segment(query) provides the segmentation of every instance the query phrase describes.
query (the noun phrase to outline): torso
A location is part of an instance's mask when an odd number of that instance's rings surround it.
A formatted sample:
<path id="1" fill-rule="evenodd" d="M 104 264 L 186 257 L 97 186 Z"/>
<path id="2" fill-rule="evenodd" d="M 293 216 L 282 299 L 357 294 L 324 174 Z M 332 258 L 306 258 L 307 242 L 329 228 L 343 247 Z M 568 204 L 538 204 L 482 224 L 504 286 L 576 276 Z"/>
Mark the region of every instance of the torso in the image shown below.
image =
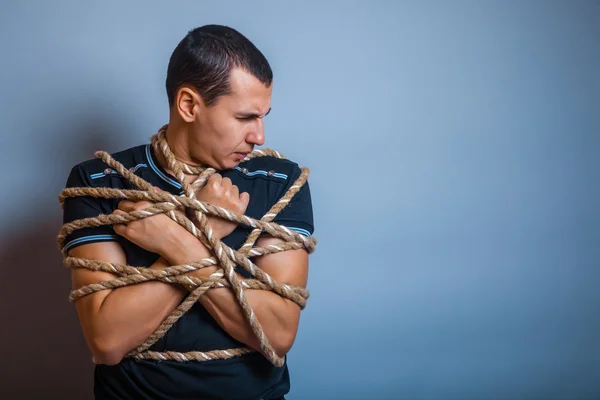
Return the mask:
<path id="1" fill-rule="evenodd" d="M 186 362 L 125 359 L 116 366 L 97 365 L 95 373 L 95 394 L 98 399 L 136 399 L 243 398 L 273 398 L 283 396 L 290 388 L 287 364 L 280 368 L 275 367 L 260 354 L 253 353 L 231 359 L 200 362 Z M 223 177 L 228 177 L 239 190 L 250 194 L 250 202 L 245 214 L 259 220 L 292 183 L 293 173 L 298 168 L 296 163 L 271 157 L 262 157 L 247 161 L 238 168 L 220 172 Z M 172 326 L 164 336 L 148 350 L 160 352 L 171 351 L 179 352 L 221 350 L 245 346 L 224 331 L 200 303 L 196 304 Z M 159 165 L 150 145 L 142 145 L 114 154 L 115 159 L 153 185 L 174 194 L 183 194 L 181 187 L 174 177 Z M 91 160 L 80 164 L 89 177 L 92 185 L 119 188 L 137 188 L 116 173 L 111 173 L 100 160 Z M 125 251 L 129 265 L 147 267 L 156 261 L 159 255 L 147 251 L 117 235 L 119 242 Z M 250 231 L 249 227 L 240 225 L 232 234 L 222 240 L 226 245 L 236 249 L 240 247 Z M 115 209 L 119 199 L 103 200 L 103 212 L 108 213 Z M 240 391 L 246 394 L 240 398 Z M 312 209 L 310 216 L 312 224 Z"/>

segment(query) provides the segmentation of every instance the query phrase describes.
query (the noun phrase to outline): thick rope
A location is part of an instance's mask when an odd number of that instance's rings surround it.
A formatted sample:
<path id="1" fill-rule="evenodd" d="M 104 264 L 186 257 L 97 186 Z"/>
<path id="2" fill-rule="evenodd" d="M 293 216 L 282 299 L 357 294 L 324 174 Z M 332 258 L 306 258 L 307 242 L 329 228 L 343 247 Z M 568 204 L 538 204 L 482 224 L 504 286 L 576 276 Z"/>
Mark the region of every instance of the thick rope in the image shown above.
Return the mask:
<path id="1" fill-rule="evenodd" d="M 58 246 L 63 254 L 65 268 L 84 268 L 116 274 L 118 278 L 91 284 L 72 290 L 69 299 L 73 302 L 80 298 L 95 292 L 154 280 L 181 285 L 191 292 L 186 298 L 160 325 L 145 342 L 125 356 L 140 359 L 184 361 L 203 361 L 236 357 L 255 351 L 249 347 L 203 352 L 194 351 L 184 353 L 168 351 L 164 352 L 147 351 L 211 288 L 228 288 L 233 291 L 253 332 L 259 340 L 261 350 L 274 365 L 279 367 L 283 365 L 284 359 L 276 354 L 244 293 L 245 289 L 269 290 L 296 303 L 303 310 L 310 293 L 306 289 L 279 283 L 253 263 L 249 258 L 296 249 L 305 249 L 310 255 L 314 250 L 317 241 L 312 237 L 306 237 L 272 222 L 279 212 L 284 209 L 308 179 L 309 168 L 302 168 L 300 176 L 270 210 L 259 220 L 202 202 L 196 198 L 196 191 L 203 187 L 211 175 L 217 172 L 214 168 L 187 165 L 177 160 L 166 142 L 166 124 L 150 139 L 154 150 L 163 154 L 169 166 L 184 190 L 184 195 L 179 196 L 155 189 L 151 184 L 134 174 L 105 152 L 96 152 L 95 156 L 141 190 L 81 187 L 64 189 L 58 197 L 62 209 L 66 198 L 79 196 L 126 199 L 132 201 L 149 201 L 155 203 L 148 208 L 123 214 L 102 214 L 95 217 L 76 220 L 63 225 L 57 237 Z M 91 260 L 67 256 L 65 249 L 65 238 L 77 229 L 131 222 L 161 213 L 167 215 L 205 244 L 215 256 L 199 260 L 190 260 L 189 264 L 171 266 L 162 270 L 154 270 L 98 260 Z M 254 228 L 237 252 L 214 236 L 207 215 L 212 215 Z M 260 247 L 253 246 L 263 231 L 274 237 L 282 239 L 285 243 Z M 202 279 L 184 274 L 207 266 L 218 266 L 217 271 L 207 278 Z M 285 157 L 273 149 L 254 150 L 244 160 L 264 156 Z M 243 266 L 255 279 L 241 279 L 235 272 L 236 265 Z M 185 174 L 197 175 L 196 180 L 190 184 L 185 179 Z"/>

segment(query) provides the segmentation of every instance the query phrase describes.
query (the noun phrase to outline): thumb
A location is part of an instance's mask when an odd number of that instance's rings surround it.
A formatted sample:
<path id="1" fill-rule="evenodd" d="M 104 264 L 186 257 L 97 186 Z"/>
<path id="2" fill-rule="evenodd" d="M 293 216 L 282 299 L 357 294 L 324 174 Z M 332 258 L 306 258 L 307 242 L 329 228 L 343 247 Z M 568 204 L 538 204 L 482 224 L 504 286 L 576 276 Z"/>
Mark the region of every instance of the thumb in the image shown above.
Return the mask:
<path id="1" fill-rule="evenodd" d="M 125 236 L 128 226 L 126 222 L 122 222 L 124 223 L 114 223 L 113 225 L 113 229 L 117 234 L 121 236 Z M 119 209 L 115 209 L 112 213 L 112 214 L 121 215 L 126 215 L 129 214 Z"/>

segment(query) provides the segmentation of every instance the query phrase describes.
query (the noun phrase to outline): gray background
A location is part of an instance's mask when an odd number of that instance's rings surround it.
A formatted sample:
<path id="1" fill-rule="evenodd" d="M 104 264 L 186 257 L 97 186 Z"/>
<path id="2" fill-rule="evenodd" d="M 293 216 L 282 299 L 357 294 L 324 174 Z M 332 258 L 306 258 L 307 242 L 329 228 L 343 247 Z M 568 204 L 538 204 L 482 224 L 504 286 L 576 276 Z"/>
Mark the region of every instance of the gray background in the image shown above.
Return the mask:
<path id="1" fill-rule="evenodd" d="M 164 81 L 169 55 L 188 30 L 207 23 L 230 24 L 252 39 L 270 60 L 275 74 L 273 111 L 266 120 L 267 146 L 310 168 L 318 245 L 311 259 L 310 297 L 289 362 L 292 376 L 291 399 L 600 399 L 600 185 L 600 1 L 437 1 L 252 2 L 164 1 L 125 2 L 5 1 L 0 5 L 0 150 L 0 236 L 1 394 L 8 398 L 91 398 L 92 368 L 73 307 L 67 300 L 71 280 L 54 242 L 62 220 L 57 198 L 71 167 L 100 149 L 115 151 L 145 142 L 168 118 Z"/>

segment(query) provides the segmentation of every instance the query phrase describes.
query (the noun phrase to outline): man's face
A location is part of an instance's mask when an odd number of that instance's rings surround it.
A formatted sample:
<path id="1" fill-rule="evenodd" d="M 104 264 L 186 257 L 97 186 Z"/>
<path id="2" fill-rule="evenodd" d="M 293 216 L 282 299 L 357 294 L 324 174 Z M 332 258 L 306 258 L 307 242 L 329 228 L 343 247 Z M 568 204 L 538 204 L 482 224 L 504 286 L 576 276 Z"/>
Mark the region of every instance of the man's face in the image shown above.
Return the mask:
<path id="1" fill-rule="evenodd" d="M 194 125 L 196 134 L 189 138 L 190 142 L 189 150 L 193 157 L 218 169 L 229 169 L 237 166 L 256 145 L 260 146 L 264 144 L 264 129 L 263 118 L 270 110 L 272 86 L 267 87 L 251 74 L 239 68 L 234 68 L 230 74 L 231 93 L 220 97 L 215 106 L 207 107 L 202 104 L 195 118 Z"/>

